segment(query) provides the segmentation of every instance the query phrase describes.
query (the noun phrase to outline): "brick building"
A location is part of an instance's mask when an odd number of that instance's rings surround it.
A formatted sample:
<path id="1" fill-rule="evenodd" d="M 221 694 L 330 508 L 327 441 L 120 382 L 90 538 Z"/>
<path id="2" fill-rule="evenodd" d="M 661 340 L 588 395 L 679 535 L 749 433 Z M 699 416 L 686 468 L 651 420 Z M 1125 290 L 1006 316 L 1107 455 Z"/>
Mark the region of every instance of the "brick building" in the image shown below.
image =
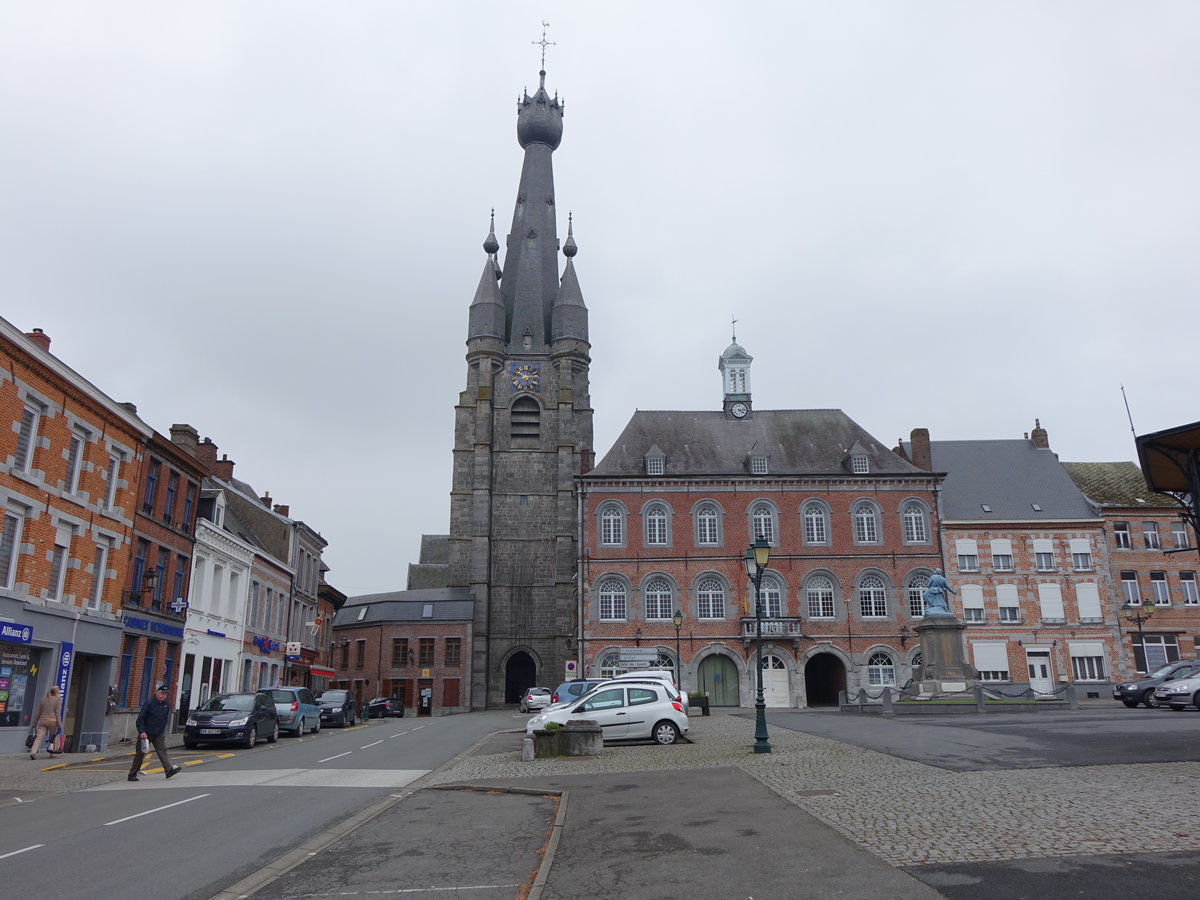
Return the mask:
<path id="1" fill-rule="evenodd" d="M 707 692 L 715 705 L 751 706 L 755 697 L 755 609 L 743 561 L 747 546 L 762 534 L 772 546 L 769 568 L 762 581 L 764 694 L 768 706 L 792 707 L 836 703 L 839 690 L 903 685 L 921 660 L 912 627 L 923 616 L 922 590 L 940 561 L 936 496 L 940 478 L 897 456 L 839 410 L 754 410 L 750 389 L 751 356 L 735 341 L 719 358 L 725 396 L 722 410 L 635 413 L 607 455 L 580 481 L 583 538 L 580 657 L 587 675 L 606 676 L 628 667 L 629 650 L 654 650 L 653 665 L 680 671 L 685 689 Z M 678 635 L 673 620 L 676 610 L 683 615 Z"/>
<path id="2" fill-rule="evenodd" d="M 33 708 L 53 683 L 64 689 L 64 730 L 69 750 L 108 744 L 106 716 L 110 679 L 122 650 L 122 592 L 130 581 L 141 455 L 154 433 L 129 404 L 117 403 L 51 353 L 49 337 L 37 329 L 27 335 L 0 318 L 0 413 L 9 424 L 0 430 L 0 497 L 4 519 L 0 532 L 0 753 L 21 751 Z"/>
<path id="3" fill-rule="evenodd" d="M 1120 665 L 1114 674 L 1117 679 L 1131 679 L 1135 672 L 1151 671 L 1169 661 L 1200 656 L 1196 645 L 1200 631 L 1200 595 L 1197 583 L 1200 558 L 1195 535 L 1176 500 L 1150 490 L 1140 469 L 1132 462 L 1110 463 L 1064 463 L 1065 469 L 1102 518 L 1108 561 L 1109 590 L 1105 605 L 1120 627 Z M 1124 605 L 1138 606 L 1148 600 L 1154 604 L 1150 611 L 1123 610 Z M 1139 628 L 1135 616 L 1145 619 Z"/>

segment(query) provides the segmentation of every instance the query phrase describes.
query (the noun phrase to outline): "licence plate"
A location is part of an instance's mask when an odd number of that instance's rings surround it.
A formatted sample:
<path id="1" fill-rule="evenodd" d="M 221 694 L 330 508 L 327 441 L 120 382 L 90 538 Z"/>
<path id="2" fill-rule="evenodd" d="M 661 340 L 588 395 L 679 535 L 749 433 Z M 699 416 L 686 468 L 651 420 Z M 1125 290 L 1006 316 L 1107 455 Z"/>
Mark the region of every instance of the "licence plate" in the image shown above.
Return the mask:
<path id="1" fill-rule="evenodd" d="M 217 735 L 222 733 L 222 730 L 218 729 L 213 729 L 200 729 L 199 733 L 205 735 Z"/>

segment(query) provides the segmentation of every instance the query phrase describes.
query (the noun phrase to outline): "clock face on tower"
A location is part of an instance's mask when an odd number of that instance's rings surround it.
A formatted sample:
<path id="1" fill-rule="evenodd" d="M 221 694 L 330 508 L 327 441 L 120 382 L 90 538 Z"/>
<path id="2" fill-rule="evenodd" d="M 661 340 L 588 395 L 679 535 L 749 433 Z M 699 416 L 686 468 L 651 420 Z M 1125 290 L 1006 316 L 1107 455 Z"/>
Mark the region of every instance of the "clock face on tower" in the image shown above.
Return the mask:
<path id="1" fill-rule="evenodd" d="M 743 418 L 748 414 L 749 410 L 747 404 L 740 402 L 736 402 L 730 406 L 730 413 L 736 418 Z"/>
<path id="2" fill-rule="evenodd" d="M 538 391 L 540 387 L 540 369 L 538 365 L 525 363 L 521 364 L 513 363 L 510 367 L 510 383 L 513 390 L 518 391 Z"/>

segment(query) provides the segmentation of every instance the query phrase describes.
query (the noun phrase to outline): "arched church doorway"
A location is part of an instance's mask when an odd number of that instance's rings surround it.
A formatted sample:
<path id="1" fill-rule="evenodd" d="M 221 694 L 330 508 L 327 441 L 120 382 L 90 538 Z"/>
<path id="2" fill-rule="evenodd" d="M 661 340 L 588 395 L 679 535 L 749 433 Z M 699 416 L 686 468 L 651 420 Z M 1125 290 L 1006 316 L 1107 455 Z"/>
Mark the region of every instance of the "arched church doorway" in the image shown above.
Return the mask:
<path id="1" fill-rule="evenodd" d="M 720 654 L 707 657 L 701 661 L 698 670 L 698 688 L 700 692 L 708 694 L 710 704 L 716 706 L 740 706 L 739 679 L 737 666 L 730 657 Z"/>
<path id="2" fill-rule="evenodd" d="M 808 707 L 838 705 L 838 692 L 846 690 L 846 672 L 842 661 L 833 653 L 818 653 L 806 662 L 804 673 Z"/>
<path id="3" fill-rule="evenodd" d="M 522 695 L 527 689 L 536 685 L 536 664 L 532 658 L 527 652 L 519 650 L 513 653 L 507 661 L 505 671 L 505 704 L 519 704 Z"/>

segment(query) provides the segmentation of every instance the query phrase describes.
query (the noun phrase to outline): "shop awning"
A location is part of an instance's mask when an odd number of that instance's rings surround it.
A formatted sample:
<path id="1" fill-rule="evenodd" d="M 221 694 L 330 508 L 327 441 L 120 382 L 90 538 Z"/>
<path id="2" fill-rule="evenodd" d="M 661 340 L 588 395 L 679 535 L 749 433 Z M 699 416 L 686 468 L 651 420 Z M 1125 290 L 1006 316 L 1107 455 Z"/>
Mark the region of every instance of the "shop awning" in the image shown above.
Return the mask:
<path id="1" fill-rule="evenodd" d="M 331 678 L 336 676 L 336 672 L 329 668 L 314 665 L 310 667 L 310 674 L 317 676 L 329 677 Z"/>

